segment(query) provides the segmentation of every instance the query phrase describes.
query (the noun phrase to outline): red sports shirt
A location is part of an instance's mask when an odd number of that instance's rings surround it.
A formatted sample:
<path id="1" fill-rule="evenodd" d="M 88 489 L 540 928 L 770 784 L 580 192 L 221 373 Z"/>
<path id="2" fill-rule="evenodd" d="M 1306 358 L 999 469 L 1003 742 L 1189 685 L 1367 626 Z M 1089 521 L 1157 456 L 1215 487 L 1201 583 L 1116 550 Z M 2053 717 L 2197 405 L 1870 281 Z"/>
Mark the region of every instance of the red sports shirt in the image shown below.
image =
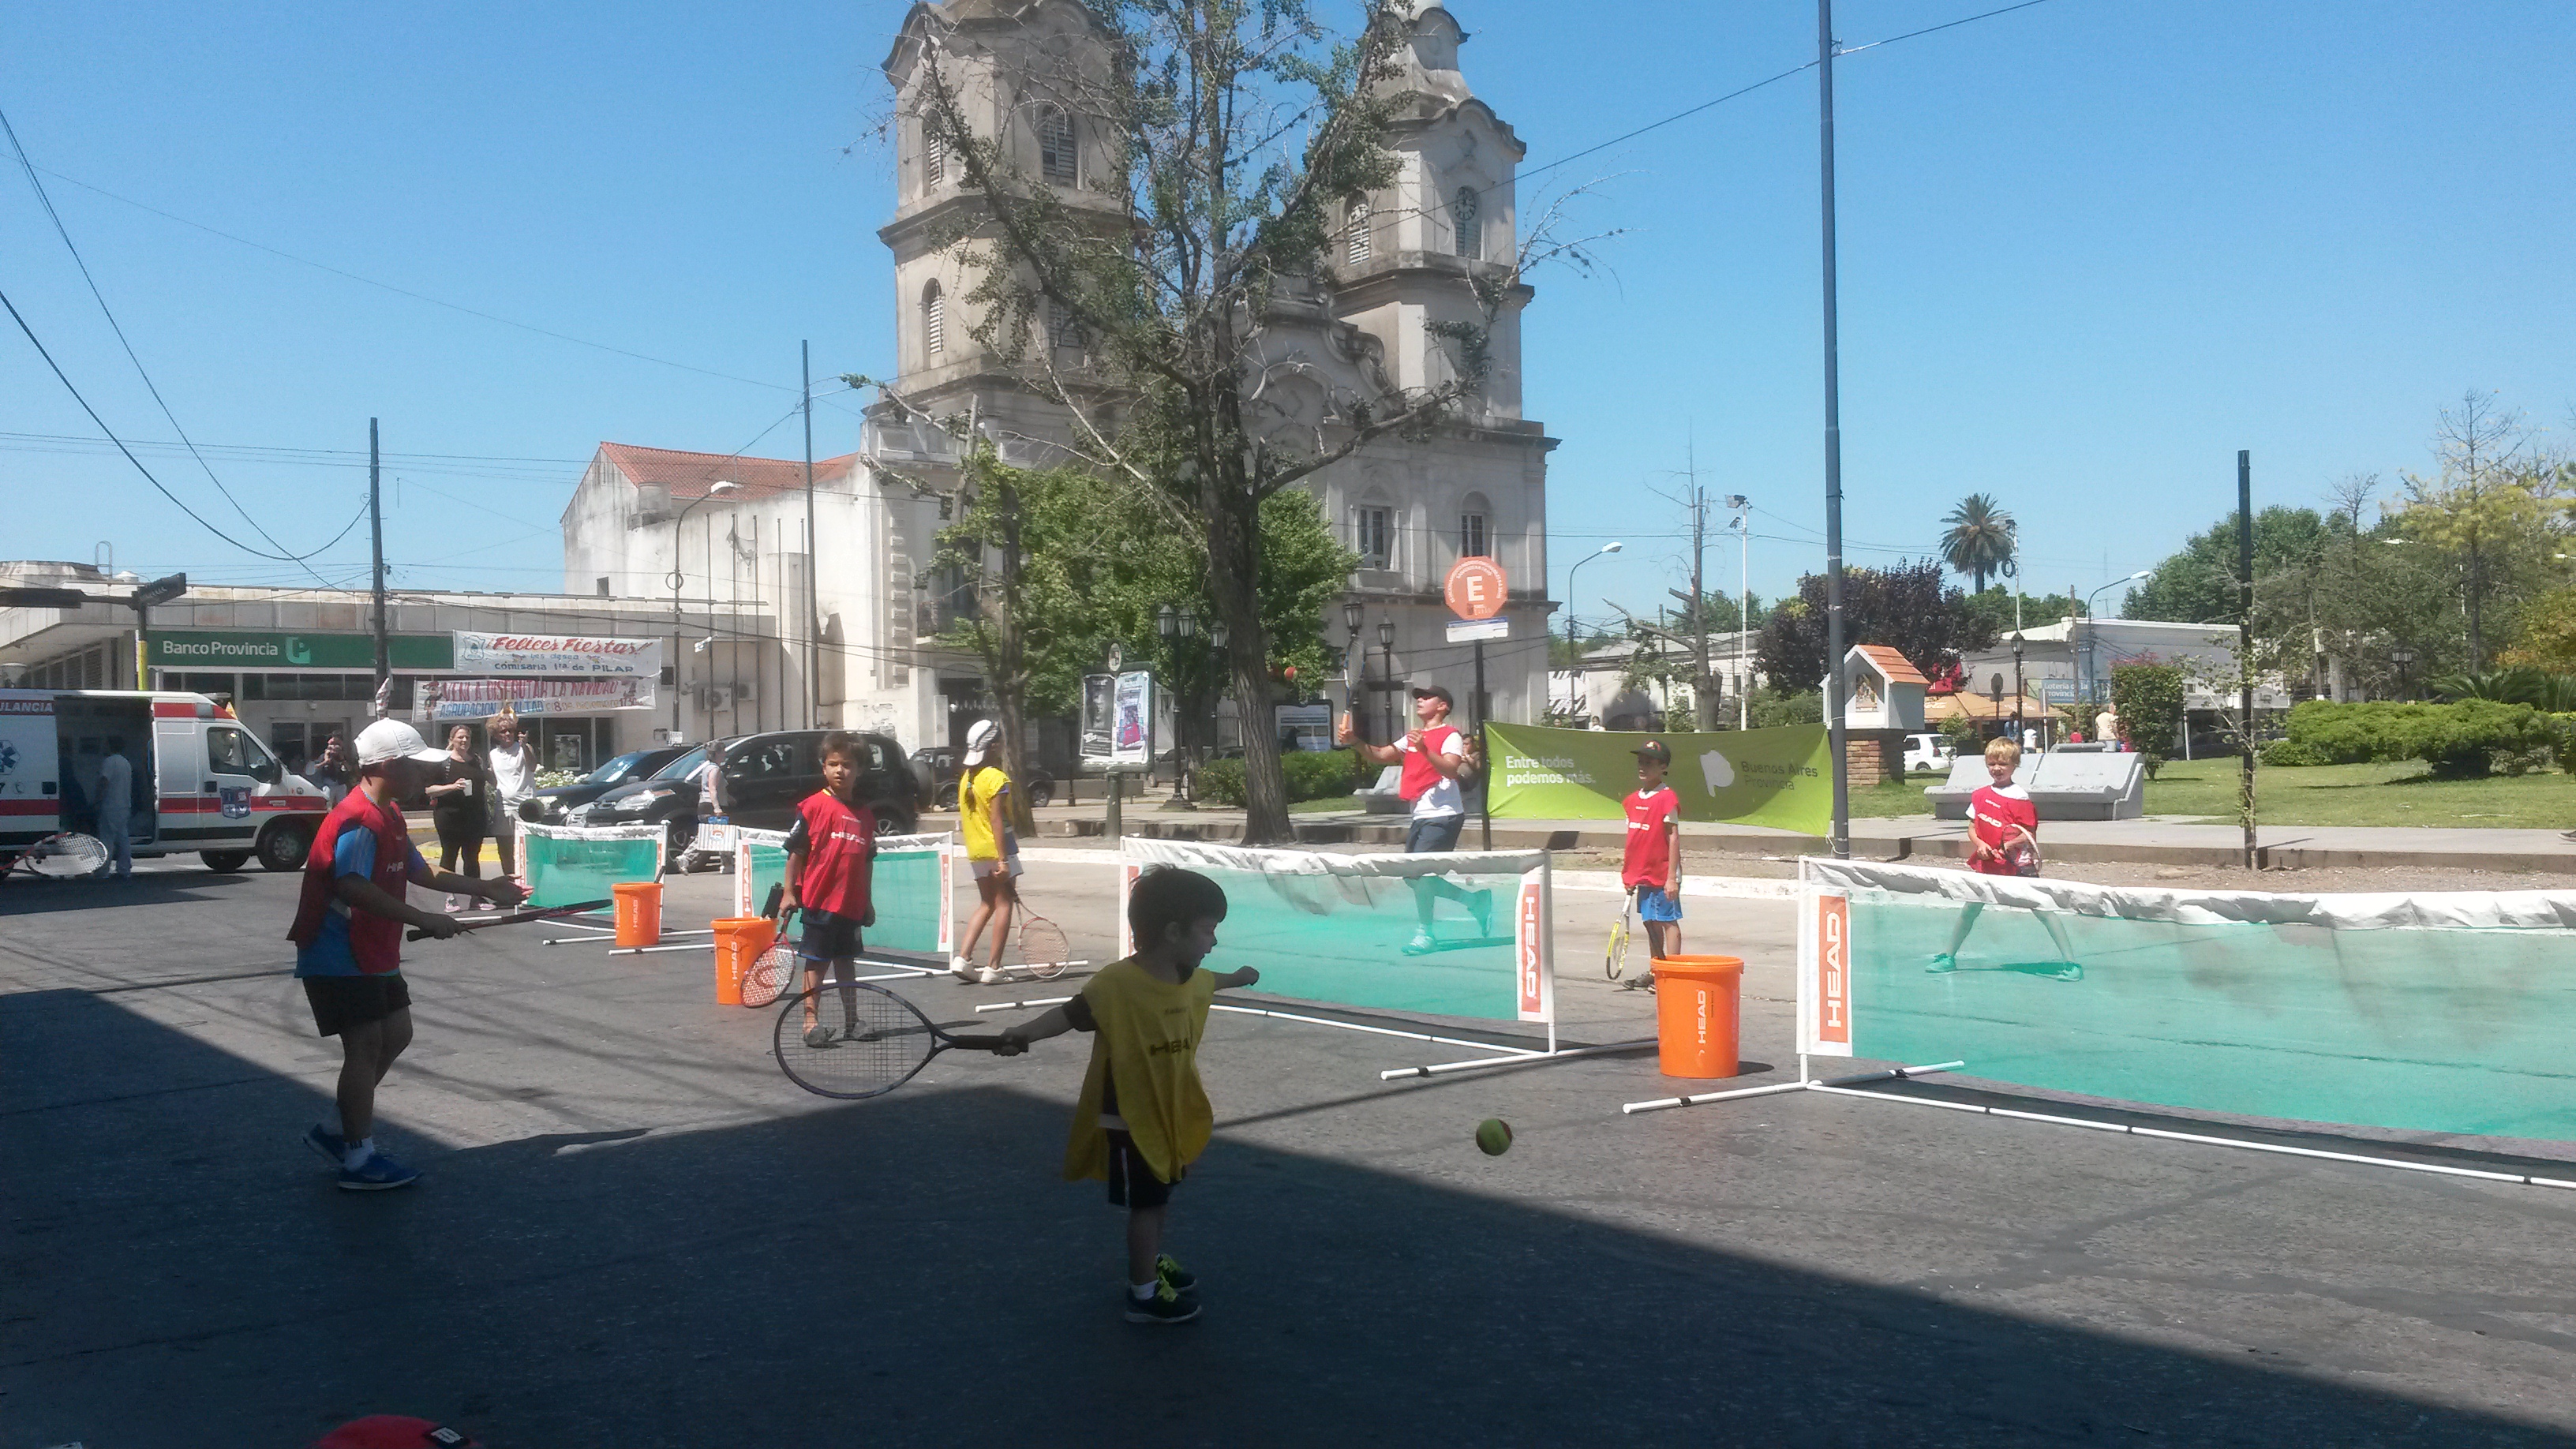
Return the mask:
<path id="1" fill-rule="evenodd" d="M 869 807 L 846 804 L 826 788 L 808 797 L 798 805 L 799 818 L 785 845 L 790 855 L 802 850 L 806 858 L 796 895 L 802 907 L 862 920 L 869 912 L 872 863 L 875 846 L 875 819 Z"/>
<path id="2" fill-rule="evenodd" d="M 1431 760 L 1436 755 L 1463 753 L 1458 730 L 1446 724 L 1425 728 L 1422 733 L 1422 749 L 1416 750 L 1398 744 L 1403 751 L 1399 781 L 1399 795 L 1407 801 L 1416 801 L 1448 780 Z"/>
<path id="3" fill-rule="evenodd" d="M 2003 852 L 2020 838 L 2011 827 L 2027 830 L 2035 837 L 2037 823 L 2035 806 L 2025 790 L 2016 785 L 2005 790 L 1989 785 L 1973 792 L 1968 814 L 1974 839 L 1996 853 L 1993 857 L 1973 858 L 1970 867 L 1981 873 L 2004 875 L 2017 874 Z"/>
<path id="4" fill-rule="evenodd" d="M 1671 836 L 1668 823 L 1677 818 L 1677 794 L 1668 784 L 1650 792 L 1641 791 L 1630 794 L 1624 802 L 1627 822 L 1622 875 L 1624 887 L 1650 886 L 1659 889 L 1668 888 L 1672 875 Z"/>

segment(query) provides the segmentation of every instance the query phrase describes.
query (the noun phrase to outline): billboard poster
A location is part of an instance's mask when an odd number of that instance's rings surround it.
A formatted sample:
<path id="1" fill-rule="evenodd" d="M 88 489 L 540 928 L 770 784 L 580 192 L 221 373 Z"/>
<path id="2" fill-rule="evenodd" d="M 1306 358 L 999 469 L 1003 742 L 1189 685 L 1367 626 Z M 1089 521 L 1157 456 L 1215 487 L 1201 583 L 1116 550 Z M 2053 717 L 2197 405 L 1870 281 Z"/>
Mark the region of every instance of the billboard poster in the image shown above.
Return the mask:
<path id="1" fill-rule="evenodd" d="M 1101 674 L 1084 677 L 1079 752 L 1085 761 L 1107 761 L 1112 755 L 1111 737 L 1115 679 L 1112 675 Z"/>
<path id="2" fill-rule="evenodd" d="M 662 640 L 455 631 L 453 648 L 454 670 L 468 675 L 577 675 L 658 680 L 663 666 Z"/>
<path id="3" fill-rule="evenodd" d="M 1678 795 L 1681 819 L 1766 826 L 1824 836 L 1831 818 L 1830 753 L 1826 728 L 1820 724 L 1739 731 L 1649 734 L 1493 724 L 1487 728 L 1492 754 L 1491 811 L 1495 818 L 1620 819 L 1624 797 L 1636 788 L 1636 762 L 1630 751 L 1649 738 L 1664 741 L 1674 757 L 1667 779 Z"/>
<path id="4" fill-rule="evenodd" d="M 521 716 L 567 715 L 626 709 L 653 709 L 657 687 L 652 677 L 568 680 L 474 679 L 422 679 L 415 684 L 413 718 L 419 721 L 456 722 L 484 719 L 506 712 Z"/>
<path id="5" fill-rule="evenodd" d="M 1117 764 L 1150 765 L 1153 745 L 1153 717 L 1155 702 L 1152 674 L 1137 670 L 1116 675 L 1112 706 L 1110 759 Z"/>

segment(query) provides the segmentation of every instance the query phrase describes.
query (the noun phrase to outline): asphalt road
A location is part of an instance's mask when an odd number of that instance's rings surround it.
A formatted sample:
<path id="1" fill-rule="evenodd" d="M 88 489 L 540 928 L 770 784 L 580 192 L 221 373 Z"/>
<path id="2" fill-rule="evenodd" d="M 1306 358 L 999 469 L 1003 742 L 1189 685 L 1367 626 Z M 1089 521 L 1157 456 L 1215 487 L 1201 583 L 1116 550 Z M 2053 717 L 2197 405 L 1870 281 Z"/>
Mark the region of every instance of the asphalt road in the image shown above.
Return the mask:
<path id="1" fill-rule="evenodd" d="M 529 928 L 410 948 L 420 1035 L 383 1093 L 386 1145 L 428 1175 L 405 1193 L 342 1194 L 296 1137 L 323 1112 L 336 1062 L 287 973 L 290 878 L 210 875 L 191 863 L 145 869 L 136 881 L 0 887 L 0 1149 L 9 1233 L 0 1275 L 0 1446 L 295 1446 L 362 1412 L 449 1420 L 491 1445 L 1152 1444 L 2550 1444 L 2576 1441 L 2576 1196 L 1802 1095 L 1622 1118 L 1618 1104 L 1671 1091 L 1649 1053 L 1381 1085 L 1378 1068 L 1457 1057 L 1455 1049 L 1271 1020 L 1217 1016 L 1202 1054 L 1219 1135 L 1176 1197 L 1172 1249 L 1203 1278 L 1205 1318 L 1171 1330 L 1119 1321 L 1119 1214 L 1056 1172 L 1084 1047 L 1068 1037 L 1013 1061 L 953 1052 L 887 1099 L 838 1105 L 794 1091 L 764 1056 L 770 1015 L 715 1006 L 704 952 L 618 957 Z M 1692 947 L 1748 957 L 1747 1082 L 1787 1071 L 1790 908 L 1782 901 L 1691 900 Z M 1559 892 L 1561 994 L 1572 1040 L 1644 1035 L 1652 998 L 1599 983 L 1593 949 L 1615 895 Z M 1041 860 L 1027 889 L 1092 954 L 1108 945 L 1107 870 Z M 1032 993 L 935 981 L 906 989 L 938 1020 L 967 1023 L 973 1002 Z M 674 921 L 715 914 L 730 880 L 674 879 Z M 1514 1124 L 1516 1148 L 1486 1159 L 1469 1134 L 1489 1114 Z"/>

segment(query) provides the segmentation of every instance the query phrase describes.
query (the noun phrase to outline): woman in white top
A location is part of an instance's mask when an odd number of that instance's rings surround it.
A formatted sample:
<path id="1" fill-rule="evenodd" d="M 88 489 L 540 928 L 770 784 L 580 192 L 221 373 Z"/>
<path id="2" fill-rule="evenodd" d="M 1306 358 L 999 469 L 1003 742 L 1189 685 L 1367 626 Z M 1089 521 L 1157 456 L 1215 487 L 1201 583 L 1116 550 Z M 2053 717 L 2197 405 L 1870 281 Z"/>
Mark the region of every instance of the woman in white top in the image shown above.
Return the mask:
<path id="1" fill-rule="evenodd" d="M 515 876 L 515 829 L 519 807 L 534 792 L 537 764 L 533 749 L 521 739 L 515 715 L 505 712 L 494 717 L 489 726 L 488 764 L 494 783 L 492 794 L 492 828 L 501 876 Z"/>

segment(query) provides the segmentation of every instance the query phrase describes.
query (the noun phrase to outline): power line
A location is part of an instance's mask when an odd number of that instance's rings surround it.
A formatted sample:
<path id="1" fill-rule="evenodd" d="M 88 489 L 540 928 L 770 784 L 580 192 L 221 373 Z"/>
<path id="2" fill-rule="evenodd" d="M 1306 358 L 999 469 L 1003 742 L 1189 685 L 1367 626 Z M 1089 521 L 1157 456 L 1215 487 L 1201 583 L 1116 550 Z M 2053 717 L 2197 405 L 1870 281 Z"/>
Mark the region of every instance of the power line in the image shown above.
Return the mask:
<path id="1" fill-rule="evenodd" d="M 301 564 L 312 555 L 290 555 L 285 546 L 264 528 L 230 492 L 189 438 L 134 349 L 37 174 L 34 163 L 4 111 L 0 109 L 0 136 L 4 134 L 46 213 L 132 365 L 163 414 L 218 491 L 244 521 L 283 556 Z"/>

